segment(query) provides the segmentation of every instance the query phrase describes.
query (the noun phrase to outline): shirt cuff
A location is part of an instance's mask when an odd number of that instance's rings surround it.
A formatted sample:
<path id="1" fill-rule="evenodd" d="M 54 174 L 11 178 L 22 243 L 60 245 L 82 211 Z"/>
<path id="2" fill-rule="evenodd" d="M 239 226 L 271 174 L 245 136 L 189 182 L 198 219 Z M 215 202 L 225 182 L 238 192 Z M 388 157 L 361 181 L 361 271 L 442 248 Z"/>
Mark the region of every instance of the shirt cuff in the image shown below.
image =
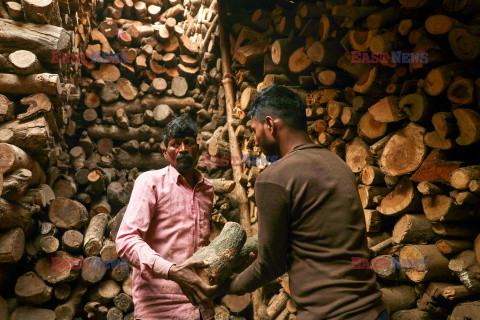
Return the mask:
<path id="1" fill-rule="evenodd" d="M 168 274 L 169 270 L 174 263 L 173 263 L 162 258 L 157 256 L 155 260 L 152 268 L 155 275 L 168 280 Z"/>

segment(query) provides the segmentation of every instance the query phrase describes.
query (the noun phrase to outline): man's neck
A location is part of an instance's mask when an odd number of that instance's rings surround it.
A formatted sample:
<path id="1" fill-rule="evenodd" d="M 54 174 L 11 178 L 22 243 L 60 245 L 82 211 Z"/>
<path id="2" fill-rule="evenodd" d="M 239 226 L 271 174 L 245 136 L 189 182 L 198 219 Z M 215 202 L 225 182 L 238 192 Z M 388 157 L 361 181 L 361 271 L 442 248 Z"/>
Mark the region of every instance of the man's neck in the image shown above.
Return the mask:
<path id="1" fill-rule="evenodd" d="M 289 132 L 287 137 L 286 135 L 280 144 L 280 154 L 281 152 L 280 158 L 284 157 L 284 156 L 292 150 L 299 145 L 308 143 L 312 143 L 311 139 L 310 138 L 306 132 Z"/>
<path id="2" fill-rule="evenodd" d="M 194 173 L 194 169 L 192 168 L 188 170 L 180 173 L 185 179 L 193 190 L 198 181 L 196 180 L 198 180 L 195 174 Z"/>

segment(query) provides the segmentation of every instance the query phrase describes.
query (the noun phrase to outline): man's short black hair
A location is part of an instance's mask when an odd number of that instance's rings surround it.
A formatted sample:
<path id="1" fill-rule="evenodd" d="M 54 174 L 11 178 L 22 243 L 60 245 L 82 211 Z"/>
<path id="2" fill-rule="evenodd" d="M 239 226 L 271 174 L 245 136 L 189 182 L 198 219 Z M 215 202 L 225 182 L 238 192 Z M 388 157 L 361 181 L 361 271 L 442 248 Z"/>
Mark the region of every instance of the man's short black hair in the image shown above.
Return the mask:
<path id="1" fill-rule="evenodd" d="M 196 139 L 198 130 L 196 124 L 188 114 L 184 114 L 178 117 L 177 117 L 170 121 L 164 129 L 163 134 L 163 141 L 166 148 L 170 139 L 174 138 L 178 138 L 193 137 Z"/>
<path id="2" fill-rule="evenodd" d="M 299 95 L 295 92 L 287 87 L 273 84 L 268 87 L 259 93 L 250 106 L 250 111 L 248 112 L 248 116 L 257 120 L 261 123 L 264 123 L 266 116 L 271 116 L 280 119 L 286 123 L 290 128 L 298 130 L 307 130 L 306 108 L 305 104 Z"/>

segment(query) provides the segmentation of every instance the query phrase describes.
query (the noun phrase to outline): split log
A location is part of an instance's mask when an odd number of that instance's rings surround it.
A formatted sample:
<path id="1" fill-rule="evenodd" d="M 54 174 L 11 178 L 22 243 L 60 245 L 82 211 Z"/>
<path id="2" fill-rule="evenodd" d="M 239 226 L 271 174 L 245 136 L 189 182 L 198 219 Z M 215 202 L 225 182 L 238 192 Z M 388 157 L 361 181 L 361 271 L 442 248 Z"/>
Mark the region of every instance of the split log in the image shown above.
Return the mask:
<path id="1" fill-rule="evenodd" d="M 425 81 L 425 87 L 424 89 L 426 93 L 432 96 L 437 96 L 442 93 L 446 89 L 456 76 L 467 75 L 472 71 L 470 67 L 466 65 L 459 63 L 451 63 L 431 70 L 427 75 Z"/>
<path id="2" fill-rule="evenodd" d="M 363 209 L 364 208 L 371 208 L 380 203 L 381 201 L 390 191 L 388 188 L 384 187 L 378 187 L 359 185 L 358 190 L 362 204 Z"/>
<path id="3" fill-rule="evenodd" d="M 0 263 L 15 263 L 19 261 L 23 254 L 25 245 L 25 236 L 24 231 L 20 228 L 16 228 L 0 235 Z"/>
<path id="4" fill-rule="evenodd" d="M 347 164 L 351 169 L 355 173 L 360 173 L 367 164 L 365 159 L 370 155 L 370 151 L 367 144 L 361 139 L 357 137 L 351 141 L 346 145 L 346 155 L 345 160 Z"/>
<path id="5" fill-rule="evenodd" d="M 48 215 L 50 220 L 56 227 L 66 229 L 75 229 L 77 230 L 84 226 L 88 221 L 88 213 L 86 209 L 83 205 L 76 201 L 60 197 L 53 200 L 50 205 L 50 209 Z"/>
<path id="6" fill-rule="evenodd" d="M 457 169 L 452 172 L 450 178 L 450 182 L 451 186 L 459 190 L 463 190 L 468 189 L 469 185 L 471 181 L 480 179 L 480 166 L 471 166 L 467 167 L 462 167 Z"/>
<path id="7" fill-rule="evenodd" d="M 11 101 L 5 96 L 4 95 L 0 95 L 0 122 L 9 121 L 14 119 L 15 117 L 14 112 L 15 108 L 15 104 Z"/>
<path id="8" fill-rule="evenodd" d="M 459 253 L 463 251 L 468 250 L 473 248 L 473 245 L 471 241 L 465 240 L 457 240 L 445 239 L 441 239 L 436 242 L 436 245 L 439 250 L 444 254 L 454 254 Z"/>
<path id="9" fill-rule="evenodd" d="M 20 205 L 15 203 L 11 203 L 0 197 L 0 230 L 8 230 L 13 228 L 20 227 L 24 230 L 30 230 L 33 225 L 33 219 L 31 218 L 32 214 L 36 212 L 35 208 Z"/>
<path id="10" fill-rule="evenodd" d="M 396 224 L 392 232 L 392 238 L 395 243 L 427 243 L 434 239 L 435 239 L 435 233 L 433 232 L 431 222 L 422 214 L 406 214 L 399 219 Z"/>
<path id="11" fill-rule="evenodd" d="M 451 29 L 448 33 L 448 37 L 449 45 L 450 49 L 457 58 L 463 61 L 472 61 L 480 55 L 480 47 L 478 44 L 479 40 L 478 36 L 471 33 L 468 29 L 463 27 L 456 27 Z"/>
<path id="12" fill-rule="evenodd" d="M 480 139 L 480 114 L 472 109 L 467 109 L 459 108 L 452 111 L 457 121 L 457 123 L 460 133 L 456 140 L 456 143 L 463 146 L 472 144 Z"/>
<path id="13" fill-rule="evenodd" d="M 30 183 L 32 177 L 32 173 L 27 169 L 18 169 L 4 178 L 3 183 L 3 187 L 1 191 L 1 196 L 5 199 L 11 201 L 17 201 L 26 191 Z"/>
<path id="14" fill-rule="evenodd" d="M 435 245 L 407 245 L 400 250 L 400 259 L 414 259 L 410 262 L 414 262 L 410 265 L 412 268 L 406 270 L 407 275 L 412 281 L 417 282 L 432 280 L 448 280 L 452 278 L 448 268 L 449 260 L 444 256 L 440 252 Z"/>
<path id="15" fill-rule="evenodd" d="M 231 275 L 232 266 L 230 264 L 231 261 L 235 261 L 236 257 L 240 252 L 246 239 L 246 235 L 244 229 L 239 224 L 232 222 L 228 222 L 224 227 L 222 231 L 207 247 L 203 247 L 190 257 L 187 261 L 195 261 L 200 260 L 207 261 L 210 263 L 208 267 L 199 271 L 199 275 L 207 284 L 220 284 Z"/>
<path id="16" fill-rule="evenodd" d="M 468 224 L 463 223 L 462 225 L 457 222 L 451 222 L 453 223 L 445 222 L 447 223 L 442 222 L 438 222 L 434 221 L 436 222 L 432 222 L 432 228 L 436 234 L 444 236 L 454 237 L 466 239 L 473 238 L 478 234 L 478 230 L 475 229 L 477 228 L 470 223 Z"/>
<path id="17" fill-rule="evenodd" d="M 43 116 L 24 122 L 16 120 L 0 124 L 0 142 L 2 142 L 17 146 L 32 155 L 46 155 L 44 148 L 49 146 L 51 141 L 51 135 L 48 124 Z"/>
<path id="18" fill-rule="evenodd" d="M 282 311 L 285 308 L 288 301 L 290 297 L 289 296 L 285 291 L 281 289 L 279 293 L 275 296 L 272 299 L 267 309 L 267 313 L 271 319 L 275 319 Z"/>
<path id="19" fill-rule="evenodd" d="M 0 143 L 0 170 L 3 174 L 15 171 L 19 169 L 24 168 L 31 172 L 30 185 L 35 185 L 47 182 L 46 181 L 46 177 L 44 172 L 39 163 L 34 160 L 24 151 L 20 148 L 12 144 Z"/>
<path id="20" fill-rule="evenodd" d="M 361 177 L 363 185 L 382 185 L 384 182 L 384 174 L 380 169 L 380 168 L 369 165 L 366 165 L 363 169 L 361 173 Z"/>
<path id="21" fill-rule="evenodd" d="M 426 154 L 426 148 L 423 139 L 426 130 L 422 127 L 413 123 L 409 123 L 407 126 L 396 133 L 392 137 L 387 143 L 381 156 L 379 163 L 380 167 L 387 175 L 398 176 L 413 172 L 419 168 Z"/>
<path id="22" fill-rule="evenodd" d="M 328 40 L 324 42 L 315 42 L 310 45 L 306 50 L 306 54 L 308 58 L 312 62 L 320 65 L 326 67 L 332 67 L 336 66 L 338 61 L 339 57 L 343 55 L 345 51 L 344 49 L 337 40 Z M 319 32 L 316 29 L 315 33 Z"/>
<path id="23" fill-rule="evenodd" d="M 99 254 L 102 247 L 103 241 L 103 237 L 108 221 L 108 217 L 106 213 L 101 213 L 94 216 L 90 221 L 87 229 L 85 234 L 83 246 L 84 251 L 87 256 L 95 256 Z"/>
<path id="24" fill-rule="evenodd" d="M 36 275 L 33 271 L 29 271 L 17 279 L 15 287 L 15 293 L 19 302 L 29 304 L 41 305 L 51 299 L 53 289 L 45 284 L 45 282 Z"/>
<path id="25" fill-rule="evenodd" d="M 422 196 L 422 203 L 425 214 L 430 221 L 460 221 L 466 219 L 471 219 L 475 218 L 475 212 L 472 212 L 470 209 L 458 206 L 453 198 L 444 195 L 436 194 L 438 195 Z"/>
<path id="26" fill-rule="evenodd" d="M 408 177 L 402 177 L 396 186 L 395 189 L 386 196 L 383 199 L 377 209 L 381 213 L 387 215 L 397 215 L 402 213 L 416 211 L 420 209 L 420 198 L 419 194 Z"/>
<path id="27" fill-rule="evenodd" d="M 378 139 L 384 136 L 387 130 L 387 124 L 376 121 L 369 112 L 366 112 L 360 119 L 358 123 L 358 135 L 368 140 L 373 141 Z"/>
<path id="28" fill-rule="evenodd" d="M 446 155 L 440 150 L 432 150 L 431 152 L 425 159 L 418 170 L 411 176 L 411 180 L 417 182 L 423 181 L 432 182 L 441 182 L 446 184 L 450 184 L 449 180 L 452 173 L 461 166 L 462 162 L 458 161 L 450 161 L 446 160 Z"/>
<path id="29" fill-rule="evenodd" d="M 379 101 L 368 109 L 368 112 L 372 115 L 373 119 L 379 122 L 385 123 L 394 122 L 404 119 L 406 117 L 405 113 L 401 111 L 398 98 L 399 97 L 391 95 L 384 98 Z"/>

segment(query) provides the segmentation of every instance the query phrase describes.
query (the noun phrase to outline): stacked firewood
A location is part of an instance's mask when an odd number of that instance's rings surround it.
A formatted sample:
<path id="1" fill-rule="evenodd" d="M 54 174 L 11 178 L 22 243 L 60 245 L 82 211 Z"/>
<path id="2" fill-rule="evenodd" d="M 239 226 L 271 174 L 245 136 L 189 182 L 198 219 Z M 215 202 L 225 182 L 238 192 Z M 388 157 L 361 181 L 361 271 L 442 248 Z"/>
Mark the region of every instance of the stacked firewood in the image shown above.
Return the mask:
<path id="1" fill-rule="evenodd" d="M 12 33 L 0 33 L 1 39 L 11 39 L 11 34 L 17 35 L 18 42 L 6 42 L 4 63 L 7 72 L 22 74 L 17 66 L 23 63 L 35 77 L 2 80 L 0 106 L 1 163 L 0 200 L 1 287 L 0 318 L 23 319 L 37 317 L 48 319 L 134 319 L 131 286 L 131 267 L 117 256 L 114 241 L 136 178 L 144 171 L 162 168 L 168 164 L 161 151 L 164 126 L 177 115 L 188 114 L 196 120 L 199 127 L 198 142 L 201 148 L 199 167 L 214 184 L 216 197 L 212 221 L 211 241 L 219 235 L 227 221 L 240 221 L 230 163 L 225 110 L 225 92 L 221 84 L 222 77 L 216 2 L 142 2 L 114 1 L 80 5 L 84 10 L 76 11 L 72 34 L 54 25 L 31 25 L 23 22 L 24 17 L 16 17 L 20 22 L 6 21 Z M 250 294 L 242 297 L 227 296 L 217 301 L 237 314 L 249 314 Z M 36 75 L 45 68 L 58 70 L 58 75 Z M 10 50 L 15 46 L 31 49 L 32 53 Z M 71 79 L 76 86 L 67 86 L 62 79 Z M 18 59 L 14 69 L 8 60 Z M 43 36 L 52 43 L 40 42 Z"/>
<path id="2" fill-rule="evenodd" d="M 390 313 L 394 319 L 447 319 L 463 319 L 478 316 L 480 285 L 480 237 L 478 228 L 480 195 L 480 159 L 477 152 L 480 138 L 480 80 L 476 62 L 480 53 L 479 6 L 472 0 L 461 4 L 446 0 L 440 6 L 426 1 L 389 1 L 303 2 L 297 5 L 287 3 L 241 15 L 232 14 L 229 37 L 237 90 L 234 115 L 243 121 L 250 105 L 260 91 L 274 83 L 290 87 L 300 94 L 307 106 L 308 129 L 312 142 L 323 146 L 341 157 L 357 176 L 359 194 L 364 209 L 369 246 L 373 258 L 359 267 L 374 269 Z M 243 168 L 242 181 L 250 201 L 250 217 L 253 224 L 257 216 L 253 188 L 255 179 L 264 167 L 269 164 L 254 144 L 254 135 L 246 122 L 236 127 L 235 135 L 240 142 L 244 159 L 254 159 Z M 264 290 L 264 302 L 269 308 L 281 301 L 281 312 L 269 314 L 272 319 L 293 319 L 295 312 L 288 306 L 287 288 L 277 286 L 277 291 Z M 388 59 L 382 59 L 373 60 L 373 54 L 388 53 Z M 400 57 L 393 61 L 392 54 Z"/>

